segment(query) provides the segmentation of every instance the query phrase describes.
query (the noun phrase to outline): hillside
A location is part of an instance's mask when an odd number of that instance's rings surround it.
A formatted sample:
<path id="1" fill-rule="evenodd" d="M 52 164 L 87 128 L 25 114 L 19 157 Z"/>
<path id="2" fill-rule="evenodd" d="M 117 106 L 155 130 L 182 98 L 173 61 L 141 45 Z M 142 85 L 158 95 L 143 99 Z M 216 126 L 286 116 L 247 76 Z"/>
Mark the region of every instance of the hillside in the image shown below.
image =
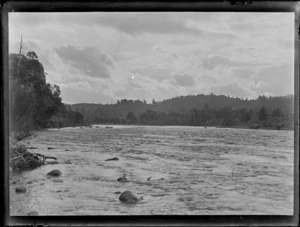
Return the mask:
<path id="1" fill-rule="evenodd" d="M 85 122 L 91 124 L 104 123 L 135 124 L 180 125 L 227 126 L 247 127 L 258 128 L 274 128 L 279 129 L 284 128 L 293 129 L 293 105 L 294 99 L 292 95 L 280 97 L 269 97 L 262 96 L 253 100 L 243 99 L 221 95 L 216 95 L 212 94 L 208 95 L 198 94 L 200 95 L 193 95 L 177 97 L 159 102 L 153 100 L 151 104 L 138 100 L 130 100 L 124 99 L 119 101 L 115 104 L 101 105 L 103 104 L 86 104 L 84 103 L 69 105 L 72 110 L 79 112 L 83 115 Z"/>

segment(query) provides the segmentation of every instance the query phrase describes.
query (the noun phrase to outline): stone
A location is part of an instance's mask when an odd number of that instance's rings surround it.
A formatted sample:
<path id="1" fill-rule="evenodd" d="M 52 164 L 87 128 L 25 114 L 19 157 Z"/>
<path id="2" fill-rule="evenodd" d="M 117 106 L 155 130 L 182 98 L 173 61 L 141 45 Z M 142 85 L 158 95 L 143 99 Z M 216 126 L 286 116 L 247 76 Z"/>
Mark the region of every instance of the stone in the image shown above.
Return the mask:
<path id="1" fill-rule="evenodd" d="M 114 157 L 114 158 L 104 160 L 107 161 L 116 161 L 120 159 L 118 157 Z"/>
<path id="2" fill-rule="evenodd" d="M 67 160 L 66 159 L 65 164 L 71 164 L 73 163 L 69 160 Z"/>
<path id="3" fill-rule="evenodd" d="M 134 204 L 138 202 L 144 198 L 142 197 L 138 199 L 131 191 L 125 191 L 122 193 L 121 194 L 119 198 L 120 201 L 124 203 Z"/>
<path id="4" fill-rule="evenodd" d="M 60 170 L 56 169 L 53 170 L 46 174 L 50 176 L 55 176 L 56 177 L 61 175 L 62 173 Z"/>
<path id="5" fill-rule="evenodd" d="M 126 178 L 126 174 L 124 174 L 124 176 L 117 179 L 117 181 L 122 182 L 128 182 L 130 181 Z"/>
<path id="6" fill-rule="evenodd" d="M 19 186 L 15 188 L 16 193 L 26 193 L 27 192 L 27 188 L 23 186 Z"/>

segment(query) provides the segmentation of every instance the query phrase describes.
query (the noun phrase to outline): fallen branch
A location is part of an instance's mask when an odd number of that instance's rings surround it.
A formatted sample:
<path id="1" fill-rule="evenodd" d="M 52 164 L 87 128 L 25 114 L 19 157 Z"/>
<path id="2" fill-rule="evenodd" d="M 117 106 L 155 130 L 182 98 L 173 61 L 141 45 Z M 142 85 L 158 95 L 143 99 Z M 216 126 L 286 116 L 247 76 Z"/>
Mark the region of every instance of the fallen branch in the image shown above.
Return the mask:
<path id="1" fill-rule="evenodd" d="M 23 157 L 25 154 L 18 156 L 11 159 L 11 161 L 12 161 L 19 158 Z"/>
<path id="2" fill-rule="evenodd" d="M 26 146 L 22 144 L 17 144 L 16 146 L 12 146 L 10 150 L 10 167 L 14 170 L 28 170 L 33 169 L 45 164 L 47 158 L 48 159 L 52 159 L 57 160 L 57 158 L 55 157 L 48 156 L 37 153 L 34 153 L 28 152 Z"/>
<path id="3" fill-rule="evenodd" d="M 36 155 L 42 157 L 44 159 L 52 159 L 57 160 L 57 158 L 55 157 L 48 156 L 37 153 L 33 153 L 31 154 Z"/>

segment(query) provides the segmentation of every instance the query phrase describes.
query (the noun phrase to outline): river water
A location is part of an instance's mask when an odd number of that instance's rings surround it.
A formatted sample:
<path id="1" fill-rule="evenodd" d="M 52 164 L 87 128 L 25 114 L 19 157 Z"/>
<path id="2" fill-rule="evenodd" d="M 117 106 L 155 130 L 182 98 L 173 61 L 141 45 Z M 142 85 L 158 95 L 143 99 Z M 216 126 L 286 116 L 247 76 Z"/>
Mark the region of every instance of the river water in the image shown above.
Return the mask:
<path id="1" fill-rule="evenodd" d="M 10 179 L 10 215 L 26 215 L 31 211 L 36 211 L 41 215 L 190 215 L 254 215 L 265 214 L 293 215 L 294 154 L 293 143 L 293 131 L 237 129 L 172 126 L 113 126 L 109 128 L 93 125 L 93 128 L 70 128 L 54 129 L 37 132 L 36 136 L 23 141 L 30 147 L 39 148 L 31 151 L 51 156 L 57 157 L 59 164 L 53 165 L 46 165 L 37 169 L 19 174 L 11 174 Z M 119 201 L 119 193 L 129 189 L 138 197 L 142 196 L 143 200 L 135 205 L 125 205 Z M 48 177 L 47 173 L 54 169 L 59 169 L 62 173 L 61 177 L 55 178 Z M 15 191 L 15 186 L 23 185 L 27 187 L 27 193 L 18 195 Z M 116 180 L 125 173 L 130 182 L 122 183 Z M 119 161 L 104 161 L 114 157 L 118 157 Z"/>

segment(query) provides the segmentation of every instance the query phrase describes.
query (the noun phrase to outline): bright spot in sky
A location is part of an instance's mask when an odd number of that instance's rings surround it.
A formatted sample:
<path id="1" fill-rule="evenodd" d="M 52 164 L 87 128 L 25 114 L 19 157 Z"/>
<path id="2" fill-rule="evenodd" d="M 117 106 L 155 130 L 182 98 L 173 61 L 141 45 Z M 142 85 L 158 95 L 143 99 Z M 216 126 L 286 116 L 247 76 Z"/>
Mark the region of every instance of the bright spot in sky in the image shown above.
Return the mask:
<path id="1" fill-rule="evenodd" d="M 134 79 L 136 77 L 132 75 L 131 78 L 132 79 Z"/>

